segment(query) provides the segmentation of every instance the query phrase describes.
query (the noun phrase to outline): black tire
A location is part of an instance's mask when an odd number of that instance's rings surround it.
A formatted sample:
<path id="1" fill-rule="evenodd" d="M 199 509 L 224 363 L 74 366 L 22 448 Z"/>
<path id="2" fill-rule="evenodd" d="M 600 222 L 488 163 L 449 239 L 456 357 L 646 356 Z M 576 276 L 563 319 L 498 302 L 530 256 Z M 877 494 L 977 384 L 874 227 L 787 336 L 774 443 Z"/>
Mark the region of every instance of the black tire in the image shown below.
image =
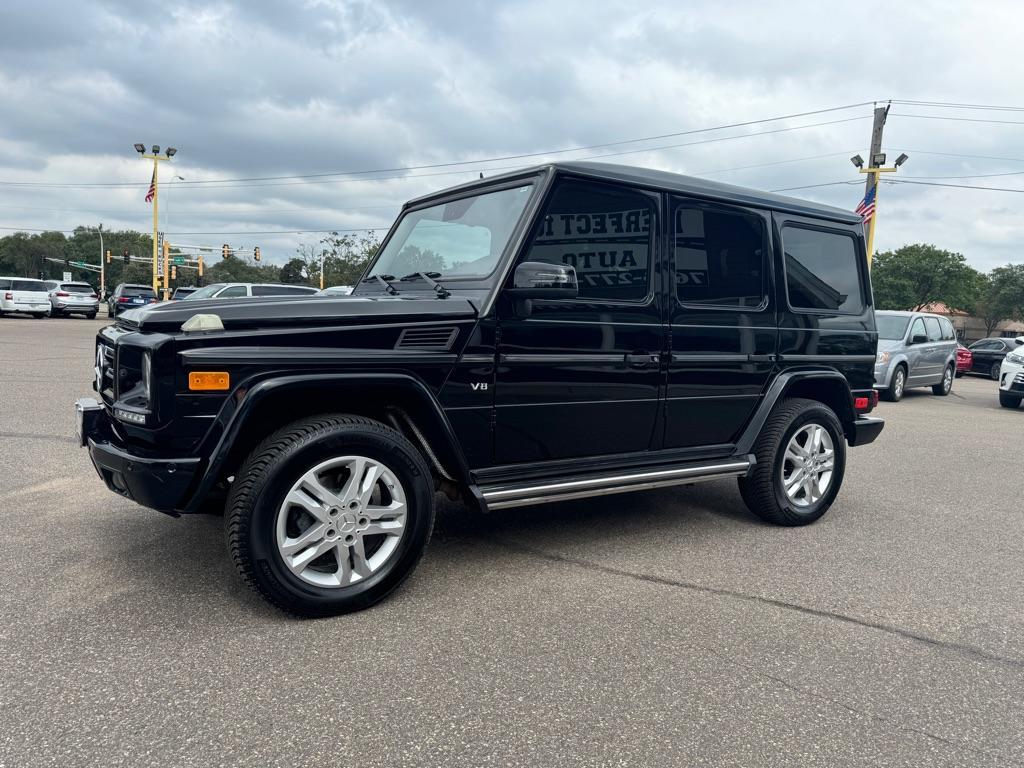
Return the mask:
<path id="1" fill-rule="evenodd" d="M 943 376 L 943 380 L 938 384 L 932 386 L 932 391 L 935 396 L 946 396 L 950 394 L 955 373 L 955 366 L 949 365 L 945 370 Z"/>
<path id="2" fill-rule="evenodd" d="M 97 314 L 96 312 L 89 312 L 91 313 L 86 313 L 85 317 L 90 320 L 92 320 L 96 318 Z"/>
<path id="3" fill-rule="evenodd" d="M 1014 395 L 1000 390 L 999 395 L 999 402 L 1000 406 L 1007 408 L 1015 409 L 1019 407 L 1023 398 L 1018 395 Z"/>
<path id="4" fill-rule="evenodd" d="M 826 405 L 818 401 L 796 398 L 785 400 L 774 409 L 762 429 L 754 448 L 757 463 L 748 475 L 739 479 L 740 493 L 747 507 L 762 520 L 784 526 L 799 526 L 814 522 L 827 512 L 841 487 L 845 470 L 846 444 L 843 429 L 834 412 Z M 834 453 L 834 466 L 829 484 L 821 499 L 806 506 L 799 506 L 788 497 L 782 485 L 782 470 L 786 448 L 793 436 L 805 426 L 813 423 L 824 427 L 832 440 Z"/>
<path id="5" fill-rule="evenodd" d="M 890 386 L 881 392 L 882 399 L 891 402 L 899 402 L 905 393 L 907 376 L 907 371 L 905 365 L 899 364 L 893 372 Z M 897 376 L 901 377 L 898 383 Z"/>
<path id="6" fill-rule="evenodd" d="M 998 381 L 1000 377 L 1001 361 L 994 361 L 989 370 L 989 375 L 990 379 Z"/>
<path id="7" fill-rule="evenodd" d="M 376 421 L 364 417 L 340 414 L 327 414 L 301 420 L 272 433 L 248 457 L 237 472 L 225 508 L 226 537 L 231 556 L 242 579 L 270 603 L 287 612 L 304 617 L 332 616 L 368 608 L 388 595 L 411 574 L 426 548 L 434 522 L 434 488 L 431 473 L 421 453 L 400 433 Z M 405 531 L 394 552 L 378 571 L 360 581 L 343 587 L 321 587 L 302 580 L 286 567 L 274 537 L 278 510 L 294 482 L 314 466 L 329 459 L 349 455 L 362 455 L 386 465 L 406 490 Z"/>
<path id="8" fill-rule="evenodd" d="M 42 319 L 46 317 L 46 313 L 32 313 L 32 317 L 35 319 Z"/>

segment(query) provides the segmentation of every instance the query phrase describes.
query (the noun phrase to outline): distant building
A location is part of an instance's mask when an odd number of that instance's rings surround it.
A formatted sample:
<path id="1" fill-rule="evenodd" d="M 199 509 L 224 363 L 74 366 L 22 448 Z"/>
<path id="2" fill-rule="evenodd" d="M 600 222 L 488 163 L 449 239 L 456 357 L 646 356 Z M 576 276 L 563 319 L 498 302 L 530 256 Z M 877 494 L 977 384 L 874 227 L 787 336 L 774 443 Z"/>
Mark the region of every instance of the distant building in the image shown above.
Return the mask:
<path id="1" fill-rule="evenodd" d="M 950 319 L 957 333 L 959 340 L 966 345 L 988 336 L 984 322 L 966 312 L 959 310 L 952 310 L 939 301 L 925 306 L 921 311 L 942 315 Z M 1011 338 L 1024 335 L 1024 323 L 1010 320 L 1006 320 L 999 323 L 990 335 Z"/>

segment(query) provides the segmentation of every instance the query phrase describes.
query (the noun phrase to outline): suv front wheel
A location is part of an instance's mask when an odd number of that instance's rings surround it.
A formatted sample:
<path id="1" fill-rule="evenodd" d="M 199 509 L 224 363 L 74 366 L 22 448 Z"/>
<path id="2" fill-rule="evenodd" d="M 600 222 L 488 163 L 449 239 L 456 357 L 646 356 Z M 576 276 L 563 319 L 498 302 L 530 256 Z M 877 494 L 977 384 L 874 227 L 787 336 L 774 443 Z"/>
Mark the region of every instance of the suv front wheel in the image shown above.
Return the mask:
<path id="1" fill-rule="evenodd" d="M 806 525 L 822 517 L 832 504 L 841 486 L 845 470 L 846 447 L 843 429 L 834 412 L 820 401 L 792 398 L 783 401 L 768 418 L 754 448 L 756 464 L 747 476 L 739 479 L 740 493 L 749 509 L 763 520 L 785 526 Z"/>
<path id="2" fill-rule="evenodd" d="M 332 616 L 366 608 L 384 598 L 410 575 L 426 547 L 434 522 L 433 480 L 422 455 L 402 434 L 372 419 L 347 415 L 324 415 L 301 420 L 272 434 L 253 451 L 237 472 L 227 504 L 225 525 L 230 553 L 242 578 L 269 602 L 293 614 L 305 616 Z"/>

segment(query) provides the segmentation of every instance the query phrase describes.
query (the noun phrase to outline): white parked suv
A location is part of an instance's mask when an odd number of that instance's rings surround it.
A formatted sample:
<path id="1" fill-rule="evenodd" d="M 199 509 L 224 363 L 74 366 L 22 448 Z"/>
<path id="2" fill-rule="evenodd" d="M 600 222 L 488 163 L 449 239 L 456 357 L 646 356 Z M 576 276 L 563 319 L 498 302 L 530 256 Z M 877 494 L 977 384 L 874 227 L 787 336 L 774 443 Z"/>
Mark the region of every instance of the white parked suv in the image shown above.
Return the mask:
<path id="1" fill-rule="evenodd" d="M 34 279 L 13 277 L 0 277 L 0 316 L 11 313 L 20 313 L 29 314 L 38 319 L 46 316 L 50 310 L 50 301 L 46 285 L 43 281 Z"/>
<path id="2" fill-rule="evenodd" d="M 1012 351 L 1008 352 L 1002 361 L 999 374 L 999 402 L 1001 406 L 1009 408 L 1017 408 L 1024 397 L 1024 337 L 1017 337 L 1018 347 Z"/>

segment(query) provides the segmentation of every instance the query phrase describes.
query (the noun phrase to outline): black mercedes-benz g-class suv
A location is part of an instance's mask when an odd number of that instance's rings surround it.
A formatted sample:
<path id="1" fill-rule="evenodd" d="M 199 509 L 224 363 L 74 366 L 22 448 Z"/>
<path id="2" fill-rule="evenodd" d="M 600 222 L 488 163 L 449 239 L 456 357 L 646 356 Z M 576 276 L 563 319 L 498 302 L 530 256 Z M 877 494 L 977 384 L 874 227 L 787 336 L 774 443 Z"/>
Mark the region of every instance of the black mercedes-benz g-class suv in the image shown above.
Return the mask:
<path id="1" fill-rule="evenodd" d="M 831 507 L 843 480 L 847 447 L 874 441 L 884 423 L 872 416 L 876 333 L 861 221 L 851 212 L 664 172 L 574 161 L 547 165 L 474 182 L 408 202 L 352 295 L 174 302 L 126 312 L 96 337 L 94 386 L 101 399 L 78 401 L 79 433 L 102 480 L 116 493 L 168 514 L 224 511 L 228 548 L 243 578 L 271 603 L 299 615 L 330 615 L 367 607 L 386 596 L 410 574 L 431 536 L 436 490 L 461 498 L 481 511 L 733 477 L 752 512 L 782 526 L 811 523 Z"/>

